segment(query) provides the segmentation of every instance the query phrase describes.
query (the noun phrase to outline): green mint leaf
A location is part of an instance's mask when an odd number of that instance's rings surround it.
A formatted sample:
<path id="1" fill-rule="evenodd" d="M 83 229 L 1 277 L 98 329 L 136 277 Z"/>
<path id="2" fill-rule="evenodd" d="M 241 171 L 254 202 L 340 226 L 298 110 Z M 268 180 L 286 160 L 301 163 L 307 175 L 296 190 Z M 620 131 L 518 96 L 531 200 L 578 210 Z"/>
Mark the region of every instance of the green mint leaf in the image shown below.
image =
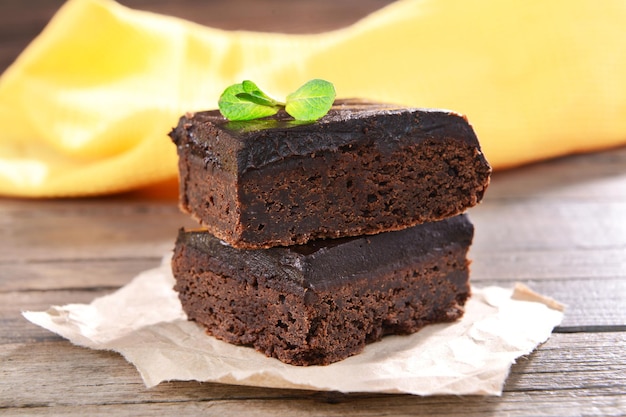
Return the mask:
<path id="1" fill-rule="evenodd" d="M 242 100 L 247 101 L 261 105 L 266 106 L 272 107 L 277 105 L 276 102 L 270 99 L 250 93 L 245 92 L 236 94 L 236 97 Z"/>
<path id="2" fill-rule="evenodd" d="M 260 89 L 255 83 L 249 80 L 243 80 L 242 85 L 244 92 L 254 97 L 258 100 L 265 100 L 273 105 L 282 105 L 284 108 L 284 103 L 281 103 L 273 99 L 266 94 L 262 91 Z"/>
<path id="3" fill-rule="evenodd" d="M 256 84 L 249 80 L 243 80 L 242 84 L 241 85 L 246 93 L 252 93 L 257 91 L 262 94 L 261 90 Z"/>
<path id="4" fill-rule="evenodd" d="M 251 93 L 255 91 L 260 91 L 260 88 L 253 82 L 249 80 L 244 80 L 241 84 L 243 88 L 244 91 L 248 93 Z"/>
<path id="5" fill-rule="evenodd" d="M 279 107 L 275 105 L 270 106 L 239 97 L 239 95 L 245 94 L 256 97 L 257 96 L 246 92 L 242 83 L 229 86 L 222 94 L 218 102 L 218 106 L 221 113 L 224 117 L 230 120 L 251 120 L 270 116 L 278 112 Z"/>
<path id="6" fill-rule="evenodd" d="M 287 97 L 286 104 L 275 100 L 260 90 L 256 83 L 246 79 L 242 83 L 229 86 L 221 95 L 218 104 L 220 111 L 224 117 L 232 121 L 244 121 L 267 117 L 276 114 L 280 108 L 284 107 L 287 113 L 297 121 L 311 122 L 323 117 L 332 106 L 336 95 L 334 87 L 329 81 L 315 79 L 306 83 Z"/>
<path id="7" fill-rule="evenodd" d="M 327 81 L 319 79 L 314 79 L 306 83 L 297 90 L 287 96 L 285 111 L 297 120 L 310 121 L 316 120 L 324 116 L 332 106 L 335 99 L 336 93 L 333 84 Z"/>

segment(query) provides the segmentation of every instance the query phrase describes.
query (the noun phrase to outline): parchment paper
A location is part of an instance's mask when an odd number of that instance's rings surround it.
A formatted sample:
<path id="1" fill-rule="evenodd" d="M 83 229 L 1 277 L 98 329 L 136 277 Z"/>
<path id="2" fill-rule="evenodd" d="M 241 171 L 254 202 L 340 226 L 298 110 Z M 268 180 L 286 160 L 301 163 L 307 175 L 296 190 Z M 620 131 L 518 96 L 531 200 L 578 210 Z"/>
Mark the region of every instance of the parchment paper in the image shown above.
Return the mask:
<path id="1" fill-rule="evenodd" d="M 539 344 L 548 339 L 554 326 L 558 325 L 563 318 L 562 306 L 519 285 L 514 290 L 495 287 L 473 288 L 473 295 L 467 303 L 464 317 L 455 323 L 431 325 L 410 336 L 391 336 L 367 346 L 361 354 L 327 366 L 298 367 L 284 364 L 246 347 L 230 345 L 207 335 L 197 324 L 188 321 L 172 288 L 174 283 L 167 257 L 160 267 L 143 272 L 127 285 L 114 293 L 94 300 L 91 304 L 73 304 L 52 307 L 44 312 L 23 312 L 24 316 L 30 321 L 62 336 L 79 346 L 119 352 L 138 369 L 147 388 L 171 380 L 194 380 L 269 387 L 365 392 L 406 393 L 418 395 L 457 394 L 500 395 L 510 367 L 518 357 L 529 353 Z"/>

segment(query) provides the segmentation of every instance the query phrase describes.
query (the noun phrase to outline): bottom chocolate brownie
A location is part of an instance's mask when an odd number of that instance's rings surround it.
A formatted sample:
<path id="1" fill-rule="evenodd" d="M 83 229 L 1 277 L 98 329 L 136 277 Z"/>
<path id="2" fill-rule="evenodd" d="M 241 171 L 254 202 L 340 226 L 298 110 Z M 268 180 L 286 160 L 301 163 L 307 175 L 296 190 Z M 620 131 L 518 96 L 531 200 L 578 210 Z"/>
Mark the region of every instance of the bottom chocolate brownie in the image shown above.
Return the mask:
<path id="1" fill-rule="evenodd" d="M 467 253 L 473 237 L 473 226 L 464 214 L 438 222 L 422 224 L 405 230 L 361 237 L 315 241 L 305 245 L 255 250 L 234 249 L 205 231 L 180 231 L 175 248 L 172 266 L 181 303 L 189 318 L 205 326 L 209 334 L 231 343 L 252 346 L 267 355 L 293 365 L 324 365 L 344 359 L 361 351 L 366 344 L 380 339 L 383 335 L 413 333 L 427 324 L 454 321 L 463 315 L 463 306 L 470 293 Z"/>

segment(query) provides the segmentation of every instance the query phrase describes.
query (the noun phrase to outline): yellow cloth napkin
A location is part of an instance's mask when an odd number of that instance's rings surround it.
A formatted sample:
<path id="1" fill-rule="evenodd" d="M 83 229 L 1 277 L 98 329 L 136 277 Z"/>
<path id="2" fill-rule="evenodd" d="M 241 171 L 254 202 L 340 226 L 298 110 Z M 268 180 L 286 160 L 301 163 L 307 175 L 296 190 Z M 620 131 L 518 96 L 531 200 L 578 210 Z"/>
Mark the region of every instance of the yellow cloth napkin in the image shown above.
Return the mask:
<path id="1" fill-rule="evenodd" d="M 626 1 L 620 0 L 569 0 L 506 2 L 491 0 L 406 0 L 391 4 L 347 28 L 318 35 L 289 35 L 215 30 L 170 17 L 131 10 L 109 0 L 70 0 L 0 79 L 0 194 L 37 197 L 90 195 L 131 190 L 176 176 L 176 152 L 166 135 L 183 112 L 215 108 L 220 92 L 228 85 L 248 78 L 279 99 L 312 77 L 332 80 L 340 97 L 360 97 L 415 106 L 447 108 L 466 114 L 477 132 L 487 157 L 496 169 L 563 154 L 598 149 L 626 143 Z"/>

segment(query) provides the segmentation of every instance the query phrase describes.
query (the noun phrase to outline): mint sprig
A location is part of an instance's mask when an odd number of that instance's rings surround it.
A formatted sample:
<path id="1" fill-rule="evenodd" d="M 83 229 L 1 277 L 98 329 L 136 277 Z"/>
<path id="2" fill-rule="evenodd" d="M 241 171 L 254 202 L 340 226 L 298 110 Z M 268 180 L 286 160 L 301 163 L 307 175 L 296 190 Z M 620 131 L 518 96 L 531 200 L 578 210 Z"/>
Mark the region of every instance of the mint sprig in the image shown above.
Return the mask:
<path id="1" fill-rule="evenodd" d="M 288 95 L 285 103 L 275 100 L 264 93 L 254 82 L 246 80 L 241 83 L 229 86 L 221 95 L 218 104 L 220 111 L 224 117 L 232 121 L 251 120 L 270 116 L 275 114 L 282 108 L 296 120 L 305 121 L 314 121 L 324 116 L 330 109 L 335 99 L 336 94 L 333 84 L 327 81 L 319 79 L 313 79 L 304 84 L 294 92 Z"/>
<path id="2" fill-rule="evenodd" d="M 250 97 L 260 96 L 245 90 L 243 83 L 231 85 L 223 92 L 218 103 L 221 113 L 227 118 L 231 120 L 249 120 L 266 117 L 275 114 L 279 110 L 280 106 L 271 106 L 264 104 L 259 104 L 257 100 L 251 100 Z"/>

